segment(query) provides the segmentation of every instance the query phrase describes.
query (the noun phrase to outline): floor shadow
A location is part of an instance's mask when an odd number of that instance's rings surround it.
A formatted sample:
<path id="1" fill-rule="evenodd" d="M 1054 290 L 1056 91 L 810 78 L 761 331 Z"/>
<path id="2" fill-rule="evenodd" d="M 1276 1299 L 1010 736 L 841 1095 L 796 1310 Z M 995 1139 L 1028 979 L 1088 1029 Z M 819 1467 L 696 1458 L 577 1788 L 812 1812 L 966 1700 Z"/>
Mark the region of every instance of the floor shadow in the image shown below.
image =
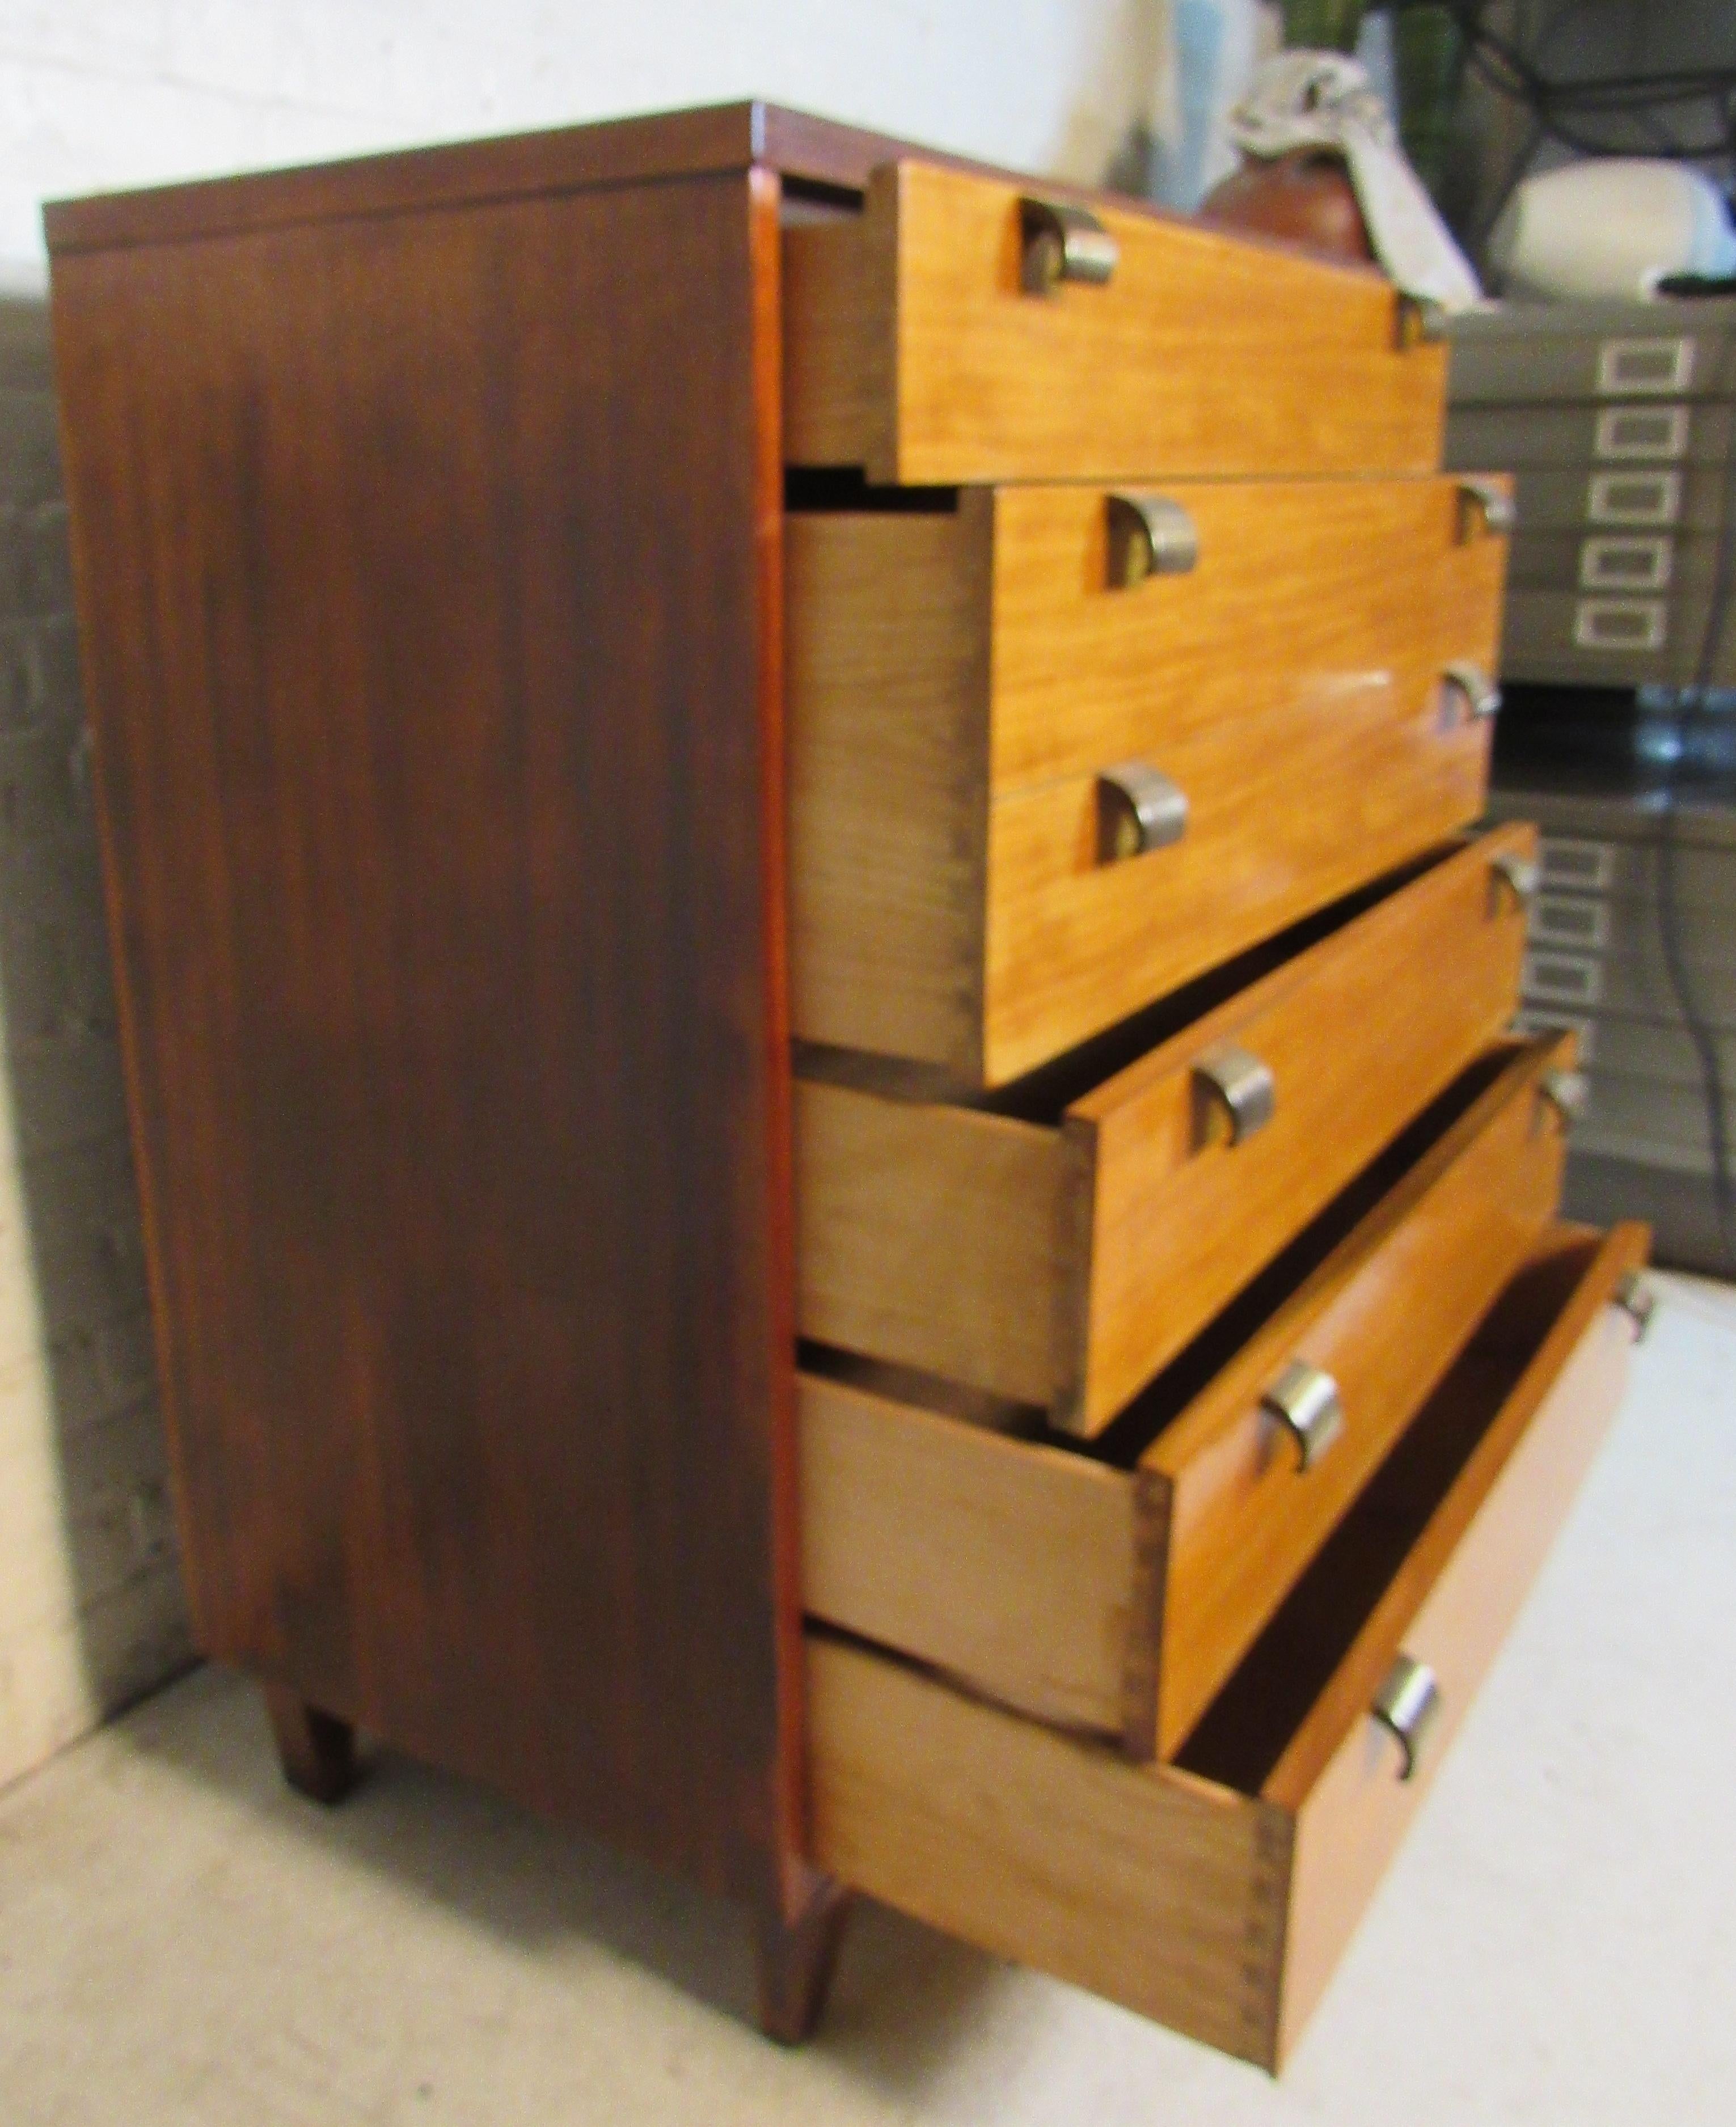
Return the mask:
<path id="1" fill-rule="evenodd" d="M 477 1787 L 381 1748 L 368 1750 L 366 1778 L 344 1803 L 328 1810 L 290 1793 L 280 1777 L 259 1692 L 235 1674 L 206 1667 L 135 1708 L 115 1733 L 125 1748 L 244 1808 L 278 1835 L 315 1843 L 475 1926 L 510 1949 L 532 1953 L 572 1934 L 582 1935 L 718 2013 L 751 2027 L 756 1992 L 749 1929 L 742 1910 L 575 1831 L 548 1823 Z M 852 1911 L 828 2011 L 811 2045 L 857 2079 L 891 2096 L 916 2096 L 947 2071 L 996 1992 L 1019 1980 L 1010 1967 L 865 1899 Z"/>

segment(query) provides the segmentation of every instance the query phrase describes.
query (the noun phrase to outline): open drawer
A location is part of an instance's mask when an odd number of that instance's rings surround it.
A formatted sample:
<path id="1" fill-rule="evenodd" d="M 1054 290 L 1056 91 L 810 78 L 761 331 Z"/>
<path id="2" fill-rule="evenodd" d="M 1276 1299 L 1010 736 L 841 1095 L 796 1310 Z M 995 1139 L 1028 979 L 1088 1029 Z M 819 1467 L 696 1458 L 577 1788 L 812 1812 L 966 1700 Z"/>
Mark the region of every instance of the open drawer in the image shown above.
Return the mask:
<path id="1" fill-rule="evenodd" d="M 1604 1238 L 1578 1229 L 1552 1228 L 1191 1738 L 1180 1765 L 1131 1765 L 1113 1750 L 989 1706 L 887 1656 L 812 1632 L 808 1640 L 813 1859 L 843 1882 L 991 1950 L 1051 1972 L 1274 2070 L 1296 2041 L 1544 1556 L 1620 1400 L 1636 1318 L 1629 1281 L 1645 1254 L 1644 1229 L 1625 1225 Z"/>
<path id="2" fill-rule="evenodd" d="M 799 1334 L 818 1343 L 908 1367 L 1044 1409 L 1060 1428 L 1094 1434 L 1475 1056 L 1511 1017 L 1517 1002 L 1534 831 L 1508 826 L 1337 906 L 1055 1067 L 980 1105 L 910 1098 L 861 1081 L 860 1059 L 804 1057 L 796 1087 L 797 1281 Z"/>
<path id="3" fill-rule="evenodd" d="M 1001 1086 L 1466 827 L 1482 808 L 1505 546 L 1486 533 L 1492 483 L 1366 477 L 1329 481 L 1171 481 L 1160 496 L 1060 485 L 968 490 L 942 508 L 885 508 L 847 485 L 830 505 L 785 514 L 791 1011 L 799 1037 L 935 1065 L 967 1086 Z"/>
<path id="4" fill-rule="evenodd" d="M 810 1616 L 919 1660 L 1002 1703 L 1058 1723 L 1118 1735 L 1131 1756 L 1172 1755 L 1553 1218 L 1560 1196 L 1563 1120 L 1545 1095 L 1569 1045 L 1501 1044 L 1442 1097 L 1133 1405 L 1105 1441 L 1103 1460 L 1020 1434 L 1005 1408 L 953 1409 L 932 1381 L 835 1360 L 823 1374 L 814 1356 L 799 1380 L 804 1604 Z"/>
<path id="5" fill-rule="evenodd" d="M 873 171 L 861 213 L 790 225 L 785 231 L 785 457 L 797 466 L 866 465 L 876 480 L 904 484 L 1196 473 L 1210 476 L 1432 471 L 1440 461 L 1446 352 L 1411 330 L 1415 315 L 1376 271 L 1323 262 L 1289 246 L 1231 234 L 1136 206 L 1079 207 L 1003 180 L 913 160 Z"/>

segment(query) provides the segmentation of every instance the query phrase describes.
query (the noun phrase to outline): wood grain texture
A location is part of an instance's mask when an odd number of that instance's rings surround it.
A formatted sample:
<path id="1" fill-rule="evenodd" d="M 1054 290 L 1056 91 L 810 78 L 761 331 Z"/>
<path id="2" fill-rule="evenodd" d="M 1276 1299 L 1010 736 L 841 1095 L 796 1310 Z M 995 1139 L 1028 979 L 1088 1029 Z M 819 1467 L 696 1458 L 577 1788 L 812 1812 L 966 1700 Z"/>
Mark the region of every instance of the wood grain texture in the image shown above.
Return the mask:
<path id="1" fill-rule="evenodd" d="M 809 1615 L 918 1657 L 1004 1703 L 1059 1724 L 1122 1735 L 1139 1755 L 1155 1667 L 1162 1589 L 1161 1508 L 1126 1474 L 1065 1451 L 1014 1438 L 813 1375 L 799 1380 L 804 1599 Z"/>
<path id="2" fill-rule="evenodd" d="M 982 1704 L 860 1648 L 810 1636 L 809 1647 L 815 1853 L 843 1881 L 989 1951 L 1056 1974 L 1228 2052 L 1259 2063 L 1270 2058 L 1289 1828 L 1283 1813 L 1160 1767 L 1132 1767 L 1112 1752 Z"/>
<path id="3" fill-rule="evenodd" d="M 1109 572 L 1107 489 L 1098 486 L 1005 486 L 991 490 L 994 641 L 990 777 L 995 792 L 1096 772 L 1108 764 L 1143 755 L 1171 772 L 1203 811 L 1236 752 L 1282 755 L 1325 724 L 1354 718 L 1359 691 L 1377 692 L 1393 722 L 1426 713 L 1446 661 L 1487 656 L 1499 615 L 1504 540 L 1459 541 L 1457 479 L 1362 477 L 1339 480 L 1168 480 L 1155 490 L 1184 509 L 1198 538 L 1198 559 L 1186 573 L 1151 576 L 1131 590 L 1113 585 Z"/>
<path id="4" fill-rule="evenodd" d="M 790 291 L 785 391 L 787 448 L 793 463 L 862 463 L 876 481 L 910 483 L 1159 476 L 1246 476 L 1434 471 L 1440 461 L 1445 369 L 1442 348 L 1399 348 L 1394 291 L 1378 275 L 1099 202 L 1096 210 L 1120 245 L 1120 261 L 1107 287 L 1065 284 L 1046 298 L 1024 295 L 1019 284 L 1019 187 L 912 159 L 874 170 L 861 220 L 791 229 L 785 236 Z"/>
<path id="5" fill-rule="evenodd" d="M 924 1369 L 1021 1402 L 1047 1405 L 1058 1376 L 1059 1297 L 1076 1229 L 1077 1176 L 1057 1131 L 955 1106 L 912 1101 L 804 1078 L 796 1081 L 797 1310 L 800 1334 L 824 1343 Z"/>
<path id="6" fill-rule="evenodd" d="M 1291 2051 L 1411 1821 L 1568 1514 L 1621 1400 L 1633 1333 L 1627 1318 L 1606 1303 L 1617 1278 L 1644 1257 L 1644 1229 L 1621 1226 L 1592 1255 L 1582 1282 L 1472 1465 L 1440 1510 L 1439 1520 L 1347 1660 L 1346 1685 L 1359 1690 L 1400 1633 L 1405 1650 L 1435 1670 L 1443 1706 L 1415 1777 L 1398 1781 L 1394 1745 L 1371 1720 L 1359 1719 L 1310 1784 L 1297 1821 L 1275 2068 Z M 1288 1789 L 1313 1755 L 1299 1736 L 1297 1753 L 1272 1784 Z M 1449 1542 L 1452 1555 L 1419 1606 L 1416 1587 Z M 1461 1518 L 1467 1497 L 1484 1494 L 1468 1528 Z"/>
<path id="7" fill-rule="evenodd" d="M 1558 1120 L 1536 1094 L 1541 1073 L 1570 1059 L 1567 1042 L 1516 1049 L 1495 1082 L 1151 1444 L 1141 1466 L 1165 1478 L 1172 1512 L 1155 1746 L 1170 1757 L 1554 1217 L 1560 1196 L 1566 1142 Z M 1259 1409 L 1261 1394 L 1296 1359 L 1319 1367 L 1337 1382 L 1345 1409 L 1345 1430 L 1327 1453 L 1305 1473 L 1297 1471 L 1295 1448 Z"/>
<path id="8" fill-rule="evenodd" d="M 1072 1106 L 1063 1128 L 1093 1182 L 1090 1252 L 1075 1263 L 1079 1370 L 1060 1389 L 1059 1419 L 1083 1433 L 1097 1432 L 1223 1303 L 1465 1065 L 1513 1013 L 1525 931 L 1522 911 L 1492 887 L 1492 859 L 1534 848 L 1534 833 L 1521 827 L 1483 836 Z M 1245 1048 L 1271 1068 L 1277 1090 L 1273 1120 L 1243 1143 L 1200 1142 L 1193 1071 L 1198 1057 L 1221 1040 Z"/>
<path id="9" fill-rule="evenodd" d="M 1491 859 L 1535 846 L 1530 828 L 1501 828 L 1425 872 L 1182 1029 L 1072 1104 L 1057 1126 L 808 1078 L 797 1082 L 798 1319 L 802 1334 L 873 1357 L 926 1369 L 1048 1409 L 1061 1427 L 1093 1434 L 1495 1035 L 1515 1010 L 1524 938 L 1523 913 L 1491 888 Z M 1197 1059 L 1226 1040 L 1252 1049 L 1278 1075 L 1278 1111 L 1263 1131 L 1236 1147 L 1202 1140 L 1193 1078 Z"/>
<path id="10" fill-rule="evenodd" d="M 432 211 L 669 178 L 743 173 L 752 165 L 842 194 L 860 193 L 874 168 L 906 157 L 1007 177 L 972 160 L 755 98 L 265 172 L 50 202 L 44 212 L 50 248 L 53 254 L 244 234 L 325 219 Z M 1091 197 L 1081 187 L 1045 186 L 1058 197 Z"/>
<path id="11" fill-rule="evenodd" d="M 969 1082 L 980 1076 L 985 907 L 990 509 L 985 495 L 948 514 L 791 514 L 786 520 L 792 1023 L 809 1040 L 935 1063 Z"/>
<path id="12" fill-rule="evenodd" d="M 794 516 L 790 528 L 796 1029 L 808 1037 L 945 1064 L 970 1082 L 1003 1083 L 1469 822 L 1482 807 L 1487 728 L 1443 722 L 1440 675 L 1456 659 L 1492 666 L 1505 542 L 1459 542 L 1456 481 L 1366 480 L 1167 484 L 1198 528 L 1202 557 L 1193 571 L 1118 590 L 1108 583 L 1105 490 L 1089 486 L 965 490 L 956 516 L 859 512 Z M 1182 843 L 1108 867 L 1097 858 L 1096 776 L 1103 768 L 1136 756 L 1170 775 L 1190 801 Z"/>
<path id="13" fill-rule="evenodd" d="M 1609 1310 L 1620 1334 L 1613 1348 L 1626 1349 L 1633 1324 L 1609 1305 L 1621 1277 L 1644 1262 L 1649 1237 L 1645 1227 L 1626 1223 L 1604 1235 L 1568 1225 L 1550 1229 L 1419 1421 L 1418 1446 L 1410 1463 L 1394 1466 L 1354 1528 L 1347 1524 L 1340 1556 L 1324 1559 L 1318 1585 L 1304 1589 L 1293 1622 L 1281 1619 L 1286 1634 L 1303 1628 L 1310 1602 L 1344 1607 L 1344 1588 L 1377 1580 L 1378 1591 L 1342 1659 L 1262 1784 L 1262 1793 L 1286 1807 L 1300 1807 L 1348 1731 L 1362 1718 L 1396 1651 L 1542 1410 L 1554 1408 L 1557 1382 L 1566 1384 L 1559 1402 L 1571 1410 L 1583 1400 L 1568 1366 L 1588 1338 L 1596 1353 L 1612 1349 Z M 1382 1544 L 1413 1518 L 1421 1525 L 1392 1573 L 1387 1570 Z M 1438 1468 L 1463 1438 L 1475 1442 L 1437 1499 Z M 1497 1381 L 1504 1391 L 1492 1416 L 1487 1389 Z M 1601 1361 L 1588 1361 L 1593 1380 L 1608 1385 Z M 1431 1429 L 1444 1443 L 1439 1458 L 1429 1452 Z M 1275 1663 L 1283 1633 L 1263 1656 Z M 1547 1528 L 1539 1532 L 1538 1558 L 1549 1542 Z M 1557 1502 L 1563 1512 L 1570 1493 L 1563 1489 Z"/>
<path id="14" fill-rule="evenodd" d="M 729 1889 L 793 1907 L 801 1721 L 790 1679 L 794 1511 L 774 1502 L 792 1386 L 790 1238 L 776 733 L 777 444 L 755 321 L 765 320 L 767 200 L 745 174 L 61 258 L 54 301 L 75 547 L 135 1120 L 187 1561 L 202 1644 L 408 1749 Z"/>
<path id="15" fill-rule="evenodd" d="M 920 1406 L 924 1388 L 891 1382 L 883 1390 L 806 1376 L 801 1382 L 804 1592 L 809 1614 L 956 1676 L 971 1689 L 1038 1717 L 1119 1736 L 1131 1755 L 1171 1757 L 1549 1225 L 1559 1200 L 1564 1147 L 1558 1120 L 1536 1093 L 1541 1073 L 1569 1058 L 1569 1043 L 1497 1044 L 1463 1110 L 1423 1146 L 1380 1163 L 1342 1238 L 1278 1284 L 1207 1384 L 1162 1424 L 1136 1466 L 1092 1460 Z M 1293 1447 L 1259 1408 L 1259 1395 L 1294 1358 L 1322 1367 L 1339 1382 L 1346 1412 L 1343 1436 L 1315 1468 L 1298 1475 Z"/>
<path id="16" fill-rule="evenodd" d="M 1365 1716 L 1369 1699 L 1400 1640 L 1438 1666 L 1448 1688 L 1446 1723 L 1456 1725 L 1552 1541 L 1618 1400 L 1629 1326 L 1606 1305 L 1621 1272 L 1644 1257 L 1644 1229 L 1620 1227 L 1607 1239 L 1558 1227 L 1548 1234 L 1476 1340 L 1487 1360 L 1516 1338 L 1504 1360 L 1454 1374 L 1472 1400 L 1444 1428 L 1477 1433 L 1468 1461 L 1425 1455 L 1425 1531 L 1386 1585 L 1368 1591 L 1353 1571 L 1326 1592 L 1351 1649 L 1302 1717 L 1278 1770 L 1255 1793 L 1164 1765 L 1130 1765 L 1105 1749 L 992 1708 L 863 1648 L 809 1637 L 816 1850 L 841 1879 L 994 1952 L 1048 1970 L 1275 2072 L 1297 2036 L 1426 1787 L 1439 1750 L 1408 1786 L 1397 1783 L 1392 1748 Z"/>

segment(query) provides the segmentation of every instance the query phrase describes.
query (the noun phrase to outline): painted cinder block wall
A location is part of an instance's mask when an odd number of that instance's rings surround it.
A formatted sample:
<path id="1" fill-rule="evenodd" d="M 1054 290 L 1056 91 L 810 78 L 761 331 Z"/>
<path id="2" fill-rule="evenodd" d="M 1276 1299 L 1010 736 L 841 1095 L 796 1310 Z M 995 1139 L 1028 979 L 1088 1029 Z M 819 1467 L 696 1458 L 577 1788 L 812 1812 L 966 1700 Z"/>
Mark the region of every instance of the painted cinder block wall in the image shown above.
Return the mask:
<path id="1" fill-rule="evenodd" d="M 751 7 L 656 0 L 631 10 L 533 0 L 0 0 L 0 1786 L 25 1772 L 189 1659 L 153 1376 L 137 1208 L 128 1148 L 88 780 L 44 308 L 40 203 L 47 197 L 759 93 L 998 162 L 1089 179 L 1100 176 L 1148 96 L 1157 0 L 910 0 L 890 6 L 766 0 Z"/>

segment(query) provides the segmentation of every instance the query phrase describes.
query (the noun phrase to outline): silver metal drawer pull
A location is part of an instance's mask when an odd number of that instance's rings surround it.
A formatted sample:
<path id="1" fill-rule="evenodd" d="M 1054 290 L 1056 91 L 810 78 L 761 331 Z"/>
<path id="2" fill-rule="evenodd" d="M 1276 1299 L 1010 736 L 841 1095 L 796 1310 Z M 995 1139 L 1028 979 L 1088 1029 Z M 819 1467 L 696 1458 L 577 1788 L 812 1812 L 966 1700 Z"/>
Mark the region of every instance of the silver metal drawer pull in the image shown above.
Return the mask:
<path id="1" fill-rule="evenodd" d="M 1402 1653 L 1396 1657 L 1371 1706 L 1372 1716 L 1396 1738 L 1403 1756 L 1400 1779 L 1408 1781 L 1414 1776 L 1428 1736 L 1438 1719 L 1443 1703 L 1435 1673 L 1426 1665 Z"/>
<path id="2" fill-rule="evenodd" d="M 1193 1073 L 1196 1092 L 1207 1106 L 1206 1127 L 1198 1134 L 1203 1138 L 1221 1137 L 1232 1146 L 1243 1141 L 1270 1122 L 1276 1106 L 1275 1079 L 1270 1067 L 1254 1054 L 1233 1044 L 1222 1043 L 1204 1052 L 1195 1062 Z"/>
<path id="3" fill-rule="evenodd" d="M 1499 685 L 1477 665 L 1468 661 L 1456 661 L 1444 667 L 1443 683 L 1449 691 L 1463 699 L 1467 716 L 1473 720 L 1494 718 L 1501 709 L 1502 697 Z"/>
<path id="4" fill-rule="evenodd" d="M 1108 580 L 1112 588 L 1132 588 L 1152 576 L 1187 573 L 1194 568 L 1199 556 L 1198 529 L 1183 506 L 1164 495 L 1120 491 L 1108 495 Z"/>
<path id="5" fill-rule="evenodd" d="M 1462 544 L 1480 536 L 1508 536 L 1514 530 L 1518 519 L 1514 498 L 1493 480 L 1477 476 L 1463 476 L 1459 482 L 1458 538 Z"/>
<path id="6" fill-rule="evenodd" d="M 1298 1450 L 1298 1471 L 1305 1471 L 1314 1466 L 1339 1438 L 1345 1427 L 1345 1413 L 1339 1386 L 1330 1375 L 1302 1360 L 1293 1361 L 1261 1397 L 1261 1409 L 1288 1431 Z"/>
<path id="7" fill-rule="evenodd" d="M 1638 1344 L 1645 1339 L 1658 1305 L 1656 1291 L 1639 1272 L 1626 1272 L 1611 1296 L 1615 1305 L 1628 1314 L 1634 1325 L 1634 1342 Z"/>
<path id="8" fill-rule="evenodd" d="M 1397 297 L 1396 341 L 1400 350 L 1444 340 L 1447 329 L 1447 313 L 1441 305 L 1430 300 L 1400 293 Z"/>
<path id="9" fill-rule="evenodd" d="M 1097 781 L 1098 817 L 1098 860 L 1103 863 L 1121 861 L 1177 842 L 1185 832 L 1188 812 L 1188 797 L 1173 780 L 1147 763 L 1135 759 L 1100 770 Z"/>
<path id="10" fill-rule="evenodd" d="M 1564 1130 L 1570 1129 L 1573 1123 L 1583 1117 L 1590 1103 L 1590 1087 L 1584 1073 L 1575 1069 L 1555 1068 L 1544 1073 L 1538 1082 L 1539 1097 L 1554 1108 Z"/>
<path id="11" fill-rule="evenodd" d="M 1110 282 L 1118 259 L 1118 244 L 1097 216 L 1082 206 L 1027 197 L 1020 201 L 1022 248 L 1022 285 L 1027 293 L 1046 295 L 1063 280 L 1101 286 Z"/>
<path id="12" fill-rule="evenodd" d="M 1508 893 L 1519 909 L 1528 910 L 1537 897 L 1541 882 L 1541 867 L 1537 860 L 1509 851 L 1491 860 L 1491 880 L 1497 893 Z"/>

